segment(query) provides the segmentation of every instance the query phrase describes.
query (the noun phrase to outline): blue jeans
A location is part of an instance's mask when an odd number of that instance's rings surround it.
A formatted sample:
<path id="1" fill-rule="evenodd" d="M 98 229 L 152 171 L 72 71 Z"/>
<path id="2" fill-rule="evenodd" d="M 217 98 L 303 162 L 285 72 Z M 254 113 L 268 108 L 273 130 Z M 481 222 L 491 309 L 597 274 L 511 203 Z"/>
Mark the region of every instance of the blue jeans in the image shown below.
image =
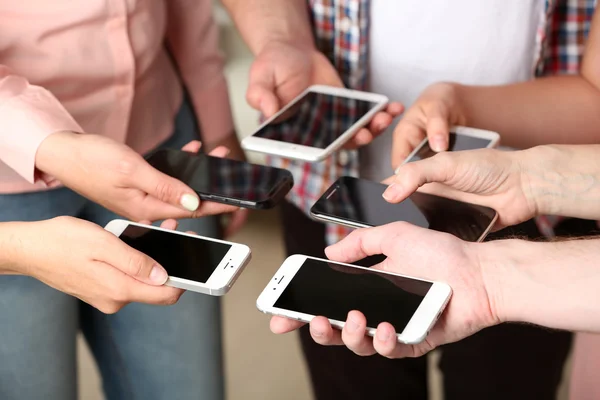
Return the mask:
<path id="1" fill-rule="evenodd" d="M 0 400 L 27 399 L 68 400 L 77 398 L 76 333 L 81 329 L 101 371 L 106 398 L 112 400 L 195 399 L 221 400 L 224 396 L 220 309 L 219 298 L 193 293 L 185 293 L 176 305 L 170 307 L 130 304 L 114 315 L 106 315 L 73 297 L 61 293 L 32 278 L 21 276 L 1 276 L 0 281 Z M 0 195 L 0 221 L 31 221 L 48 219 L 62 215 L 80 217 L 103 226 L 118 216 L 64 187 L 46 192 L 6 195 Z M 188 103 L 184 102 L 176 118 L 175 134 L 160 147 L 180 148 L 189 141 L 199 137 L 195 117 Z M 218 235 L 218 219 L 213 217 L 194 220 L 181 220 L 179 230 L 195 230 L 202 235 L 214 236 Z"/>

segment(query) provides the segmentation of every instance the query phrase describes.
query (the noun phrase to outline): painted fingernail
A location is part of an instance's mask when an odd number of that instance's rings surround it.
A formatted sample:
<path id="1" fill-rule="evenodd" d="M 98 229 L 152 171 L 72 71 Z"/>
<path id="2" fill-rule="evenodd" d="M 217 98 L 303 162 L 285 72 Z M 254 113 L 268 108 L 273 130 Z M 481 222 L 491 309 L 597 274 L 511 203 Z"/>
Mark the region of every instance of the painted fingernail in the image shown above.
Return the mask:
<path id="1" fill-rule="evenodd" d="M 393 184 L 389 185 L 382 195 L 385 200 L 388 201 L 392 201 L 400 195 L 401 189 L 398 184 L 392 183 Z"/>
<path id="2" fill-rule="evenodd" d="M 386 342 L 390 340 L 391 336 L 390 332 L 386 329 L 387 330 L 378 329 L 376 332 L 376 338 L 381 341 Z"/>
<path id="3" fill-rule="evenodd" d="M 431 139 L 430 144 L 432 149 L 436 152 L 444 151 L 446 146 L 446 142 L 444 138 L 440 137 L 435 137 Z"/>
<path id="4" fill-rule="evenodd" d="M 168 277 L 167 273 L 161 266 L 157 265 L 155 265 L 152 269 L 149 277 L 151 281 L 152 282 L 156 284 L 161 285 L 165 283 L 167 281 Z"/>
<path id="5" fill-rule="evenodd" d="M 189 211 L 195 211 L 199 208 L 200 201 L 198 197 L 191 194 L 184 194 L 181 198 L 180 203 L 182 207 Z"/>

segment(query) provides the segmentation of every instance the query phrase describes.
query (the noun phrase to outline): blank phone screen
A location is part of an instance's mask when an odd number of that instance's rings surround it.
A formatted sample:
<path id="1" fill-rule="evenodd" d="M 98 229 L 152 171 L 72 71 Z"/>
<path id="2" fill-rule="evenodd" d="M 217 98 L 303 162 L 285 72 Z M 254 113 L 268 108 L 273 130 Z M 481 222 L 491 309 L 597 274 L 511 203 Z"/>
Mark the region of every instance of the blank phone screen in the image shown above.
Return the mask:
<path id="1" fill-rule="evenodd" d="M 181 180 L 199 194 L 211 194 L 226 198 L 230 198 L 258 203 L 269 201 L 274 192 L 280 190 L 282 185 L 288 185 L 285 189 L 290 190 L 293 180 L 290 171 L 277 168 L 264 166 L 225 158 L 212 157 L 202 153 L 192 154 L 177 150 L 160 150 L 147 160 L 150 164 L 163 173 Z"/>
<path id="2" fill-rule="evenodd" d="M 486 231 L 490 226 L 496 214 L 494 210 L 486 207 L 465 203 L 436 196 L 417 192 L 402 202 L 397 204 L 388 203 L 382 196 L 387 186 L 381 183 L 349 177 L 342 177 L 326 192 L 312 208 L 312 213 L 331 217 L 368 226 L 378 226 L 398 221 L 405 221 L 414 225 L 438 231 L 450 233 L 466 241 L 477 241 Z"/>
<path id="3" fill-rule="evenodd" d="M 398 333 L 402 332 L 432 286 L 430 282 L 384 274 L 374 270 L 366 270 L 318 260 L 307 259 L 293 277 L 283 276 L 282 280 L 291 279 L 287 286 L 274 305 L 275 307 L 316 316 L 321 316 L 345 322 L 349 311 L 358 310 L 365 315 L 368 327 L 375 327 L 382 322 L 392 323 Z"/>
<path id="4" fill-rule="evenodd" d="M 308 93 L 268 124 L 257 131 L 254 136 L 262 138 L 322 149 L 326 148 L 348 130 L 378 104 L 373 102 L 314 92 Z"/>
<path id="5" fill-rule="evenodd" d="M 133 248 L 151 257 L 165 268 L 169 276 L 181 278 L 205 284 L 231 247 L 231 245 L 162 231 L 133 225 L 128 225 L 119 238 Z"/>
<path id="6" fill-rule="evenodd" d="M 449 133 L 449 144 L 448 151 L 460 151 L 487 148 L 491 142 L 490 140 L 476 137 L 453 133 Z M 428 158 L 438 154 L 432 150 L 429 145 L 429 141 L 426 141 L 422 147 L 417 152 L 408 162 L 416 161 Z"/>

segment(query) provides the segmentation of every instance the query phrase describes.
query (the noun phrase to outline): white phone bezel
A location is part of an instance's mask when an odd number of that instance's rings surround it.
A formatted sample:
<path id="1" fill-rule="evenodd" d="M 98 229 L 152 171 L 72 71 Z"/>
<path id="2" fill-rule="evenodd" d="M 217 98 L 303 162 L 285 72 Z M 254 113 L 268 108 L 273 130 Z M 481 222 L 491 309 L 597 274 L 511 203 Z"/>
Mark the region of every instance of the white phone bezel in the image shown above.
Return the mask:
<path id="1" fill-rule="evenodd" d="M 450 299 L 452 292 L 451 288 L 446 284 L 382 271 L 378 271 L 379 273 L 405 277 L 433 283 L 433 284 L 402 333 L 397 333 L 397 341 L 408 344 L 416 344 L 423 341 L 441 314 Z M 257 308 L 264 313 L 284 317 L 308 323 L 316 316 L 274 307 L 277 300 L 303 264 L 306 259 L 312 259 L 329 263 L 334 263 L 332 261 L 301 255 L 292 255 L 286 259 L 257 300 Z M 329 319 L 330 323 L 339 330 L 343 328 L 345 321 Z M 376 328 L 367 327 L 367 333 L 370 337 L 375 335 Z M 335 263 L 341 265 L 368 270 L 368 268 L 342 263 Z"/>
<path id="2" fill-rule="evenodd" d="M 265 121 L 252 135 L 247 137 L 242 140 L 242 146 L 245 150 L 252 151 L 279 156 L 286 158 L 310 162 L 316 162 L 321 161 L 329 156 L 344 145 L 349 140 L 363 127 L 373 118 L 375 114 L 385 108 L 389 101 L 387 97 L 379 94 L 364 92 L 342 88 L 331 87 L 322 85 L 313 85 L 308 88 L 273 116 Z M 376 103 L 376 105 L 345 132 L 341 135 L 325 149 L 295 144 L 276 140 L 255 137 L 254 134 L 277 118 L 301 99 L 310 92 L 328 94 L 336 96 L 368 101 Z"/>
<path id="3" fill-rule="evenodd" d="M 197 239 L 221 243 L 232 246 L 205 283 L 198 282 L 178 277 L 170 276 L 165 284 L 166 285 L 183 289 L 216 296 L 220 296 L 227 293 L 251 259 L 251 252 L 248 246 L 236 243 L 201 236 L 162 228 L 149 225 L 141 224 L 119 219 L 108 222 L 105 229 L 119 237 L 128 226 L 132 225 L 145 228 L 162 231 L 172 234 L 190 237 Z"/>
<path id="4" fill-rule="evenodd" d="M 449 131 L 450 133 L 454 133 L 458 135 L 469 136 L 488 140 L 491 142 L 484 148 L 494 148 L 498 146 L 500 141 L 500 135 L 496 132 L 474 128 L 467 127 L 461 126 L 453 126 Z M 409 162 L 428 142 L 427 136 L 407 157 L 402 164 L 403 165 Z M 400 166 L 394 171 L 397 173 Z"/>

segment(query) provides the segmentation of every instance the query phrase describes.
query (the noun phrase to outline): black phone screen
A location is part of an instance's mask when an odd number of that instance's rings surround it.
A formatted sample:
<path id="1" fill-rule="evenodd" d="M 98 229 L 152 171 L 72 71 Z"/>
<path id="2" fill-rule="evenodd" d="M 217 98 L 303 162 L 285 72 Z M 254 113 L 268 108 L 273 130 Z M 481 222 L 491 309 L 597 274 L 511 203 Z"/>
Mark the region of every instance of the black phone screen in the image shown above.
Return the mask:
<path id="1" fill-rule="evenodd" d="M 149 157 L 148 162 L 158 170 L 181 181 L 189 186 L 202 197 L 209 195 L 249 202 L 246 206 L 251 206 L 255 203 L 263 203 L 268 201 L 277 193 L 279 197 L 283 197 L 291 188 L 293 184 L 293 178 L 290 172 L 286 170 L 234 160 L 209 156 L 203 153 L 193 154 L 182 151 L 169 149 L 159 151 Z"/>
<path id="2" fill-rule="evenodd" d="M 165 268 L 169 276 L 181 278 L 205 284 L 230 249 L 231 245 L 191 237 L 133 225 L 128 225 L 120 236 L 121 240 L 131 247 L 149 256 Z"/>
<path id="3" fill-rule="evenodd" d="M 375 270 L 365 270 L 313 259 L 307 259 L 293 277 L 275 303 L 275 307 L 316 316 L 321 316 L 345 322 L 349 311 L 358 310 L 365 315 L 368 327 L 375 327 L 382 322 L 392 323 L 398 333 L 402 332 L 432 286 L 430 282 L 380 273 Z"/>
<path id="4" fill-rule="evenodd" d="M 453 133 L 449 133 L 449 144 L 448 151 L 459 151 L 480 149 L 489 147 L 491 140 L 470 136 Z M 424 159 L 434 156 L 437 153 L 432 150 L 429 145 L 429 141 L 426 141 L 423 145 L 408 162 L 418 161 Z"/>
<path id="5" fill-rule="evenodd" d="M 387 186 L 381 183 L 349 177 L 342 177 L 321 197 L 311 210 L 313 214 L 328 216 L 362 225 L 373 226 L 378 226 L 398 221 L 405 221 L 414 225 L 438 231 L 450 233 L 466 241 L 477 241 L 486 231 L 494 220 L 496 212 L 490 208 L 417 192 L 402 202 L 397 204 L 388 203 L 382 196 Z"/>
<path id="6" fill-rule="evenodd" d="M 257 131 L 254 136 L 262 138 L 323 149 L 326 148 L 348 130 L 378 104 L 376 103 L 362 100 L 315 92 L 309 92 L 268 124 Z M 333 124 L 327 121 L 336 121 Z"/>

